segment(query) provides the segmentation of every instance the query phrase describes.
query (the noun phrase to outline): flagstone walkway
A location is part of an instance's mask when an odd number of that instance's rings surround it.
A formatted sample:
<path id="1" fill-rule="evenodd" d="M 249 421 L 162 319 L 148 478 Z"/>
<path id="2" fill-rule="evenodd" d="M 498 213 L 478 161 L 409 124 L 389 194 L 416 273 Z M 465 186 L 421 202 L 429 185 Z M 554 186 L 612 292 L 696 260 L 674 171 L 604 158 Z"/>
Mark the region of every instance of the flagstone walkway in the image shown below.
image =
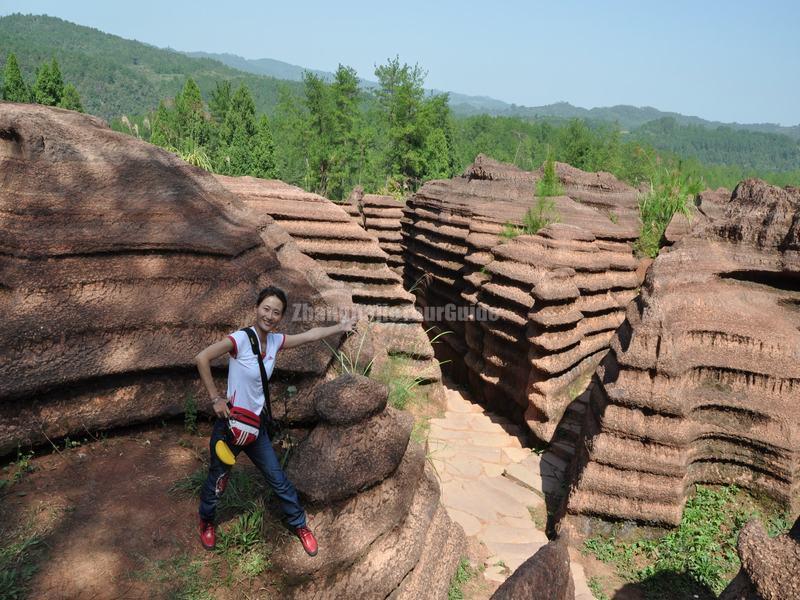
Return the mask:
<path id="1" fill-rule="evenodd" d="M 488 412 L 465 397 L 463 392 L 451 387 L 445 387 L 447 406 L 443 418 L 431 419 L 428 442 L 430 457 L 440 477 L 443 503 L 450 517 L 463 527 L 467 536 L 474 536 L 485 545 L 491 555 L 483 575 L 488 581 L 500 583 L 548 541 L 543 529 L 535 525 L 530 510 L 544 514 L 544 493 L 557 489 L 560 483 L 556 476 L 566 465 L 555 456 L 540 461 L 539 456 L 523 446 L 523 436 L 520 427 L 503 418 Z M 582 566 L 572 560 L 571 565 L 575 587 L 575 600 L 592 600 L 593 596 L 588 588 Z"/>

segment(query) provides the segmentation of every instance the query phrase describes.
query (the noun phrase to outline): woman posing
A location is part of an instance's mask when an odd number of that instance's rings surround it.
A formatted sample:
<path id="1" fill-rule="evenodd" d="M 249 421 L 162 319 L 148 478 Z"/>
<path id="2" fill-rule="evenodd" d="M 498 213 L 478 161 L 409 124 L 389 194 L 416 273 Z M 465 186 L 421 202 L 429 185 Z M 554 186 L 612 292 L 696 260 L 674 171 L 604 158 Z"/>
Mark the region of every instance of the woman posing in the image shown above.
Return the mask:
<path id="1" fill-rule="evenodd" d="M 313 557 L 317 552 L 317 541 L 307 525 L 305 512 L 299 501 L 296 489 L 282 469 L 270 441 L 262 413 L 265 409 L 265 400 L 258 357 L 254 354 L 247 331 L 240 330 L 207 347 L 195 357 L 201 379 L 213 402 L 213 409 L 217 417 L 211 433 L 209 474 L 202 488 L 199 511 L 200 521 L 200 539 L 204 548 L 211 550 L 215 547 L 216 535 L 214 523 L 217 505 L 227 483 L 231 466 L 222 461 L 217 451 L 218 441 L 226 442 L 233 456 L 243 451 L 261 472 L 279 500 L 288 523 L 295 531 L 306 552 Z M 281 289 L 270 285 L 259 293 L 256 304 L 256 323 L 250 328 L 256 334 L 267 379 L 271 378 L 277 353 L 282 349 L 294 347 L 340 333 L 352 331 L 356 319 L 345 319 L 335 326 L 313 328 L 300 334 L 290 335 L 272 332 L 287 308 L 287 296 Z M 219 395 L 211 375 L 210 362 L 226 353 L 230 354 L 226 397 Z M 228 420 L 232 417 L 245 423 L 240 428 L 230 425 L 238 421 Z"/>

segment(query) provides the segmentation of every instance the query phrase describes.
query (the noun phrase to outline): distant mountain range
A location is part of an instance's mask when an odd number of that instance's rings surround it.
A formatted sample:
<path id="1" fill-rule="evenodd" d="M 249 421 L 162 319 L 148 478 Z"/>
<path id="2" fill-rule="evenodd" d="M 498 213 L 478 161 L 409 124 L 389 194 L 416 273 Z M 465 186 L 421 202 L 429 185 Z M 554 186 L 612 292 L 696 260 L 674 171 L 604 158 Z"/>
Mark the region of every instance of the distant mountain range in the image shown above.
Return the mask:
<path id="1" fill-rule="evenodd" d="M 574 106 L 565 101 L 543 106 L 529 107 L 512 104 L 486 96 L 471 96 L 449 91 L 451 108 L 455 114 L 465 116 L 479 114 L 510 116 L 525 118 L 548 117 L 563 119 L 575 118 L 618 123 L 624 130 L 632 130 L 648 122 L 669 117 L 681 125 L 697 125 L 709 128 L 724 126 L 735 129 L 787 135 L 795 139 L 800 139 L 800 125 L 788 127 L 770 123 L 752 124 L 726 123 L 706 120 L 698 117 L 662 111 L 652 107 L 637 107 L 629 105 L 621 105 L 588 109 Z M 333 73 L 312 69 L 268 58 L 258 59 L 248 59 L 232 54 L 218 54 L 202 52 L 186 52 L 188 56 L 217 60 L 230 67 L 246 72 L 300 82 L 304 71 L 310 71 L 327 80 L 333 79 Z M 361 83 L 366 88 L 376 87 L 378 82 L 362 79 Z M 442 93 L 438 90 L 429 90 L 434 93 Z"/>

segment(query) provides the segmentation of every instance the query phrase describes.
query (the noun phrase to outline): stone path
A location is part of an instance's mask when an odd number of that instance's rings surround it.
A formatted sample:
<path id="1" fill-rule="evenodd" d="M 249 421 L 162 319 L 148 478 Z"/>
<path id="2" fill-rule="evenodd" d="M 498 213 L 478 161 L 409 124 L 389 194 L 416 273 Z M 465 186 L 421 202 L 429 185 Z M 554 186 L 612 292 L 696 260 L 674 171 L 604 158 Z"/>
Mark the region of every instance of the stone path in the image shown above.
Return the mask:
<path id="1" fill-rule="evenodd" d="M 428 443 L 431 459 L 440 477 L 443 503 L 450 517 L 461 525 L 468 536 L 474 536 L 486 546 L 491 555 L 483 577 L 498 584 L 548 541 L 543 529 L 534 524 L 530 509 L 537 509 L 544 515 L 544 493 L 559 488 L 558 476 L 566 464 L 553 454 L 544 459 L 523 446 L 521 428 L 501 417 L 487 412 L 479 405 L 470 401 L 458 390 L 446 386 L 447 409 L 442 418 L 431 419 Z M 576 600 L 592 600 L 593 596 L 588 588 L 582 565 L 572 561 Z"/>

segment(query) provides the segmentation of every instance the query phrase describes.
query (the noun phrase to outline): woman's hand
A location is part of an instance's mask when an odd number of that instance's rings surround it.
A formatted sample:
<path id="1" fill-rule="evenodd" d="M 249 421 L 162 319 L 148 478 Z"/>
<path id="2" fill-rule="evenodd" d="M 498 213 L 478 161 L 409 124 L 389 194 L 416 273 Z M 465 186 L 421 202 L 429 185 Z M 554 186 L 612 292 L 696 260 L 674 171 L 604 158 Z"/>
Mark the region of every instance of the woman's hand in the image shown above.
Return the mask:
<path id="1" fill-rule="evenodd" d="M 214 412 L 218 418 L 227 418 L 231 415 L 227 404 L 227 399 L 220 397 L 216 397 L 213 401 L 213 408 Z"/>
<path id="2" fill-rule="evenodd" d="M 348 317 L 343 317 L 339 324 L 339 330 L 342 332 L 348 333 L 353 331 L 358 320 L 358 317 L 354 316 L 347 318 Z"/>

